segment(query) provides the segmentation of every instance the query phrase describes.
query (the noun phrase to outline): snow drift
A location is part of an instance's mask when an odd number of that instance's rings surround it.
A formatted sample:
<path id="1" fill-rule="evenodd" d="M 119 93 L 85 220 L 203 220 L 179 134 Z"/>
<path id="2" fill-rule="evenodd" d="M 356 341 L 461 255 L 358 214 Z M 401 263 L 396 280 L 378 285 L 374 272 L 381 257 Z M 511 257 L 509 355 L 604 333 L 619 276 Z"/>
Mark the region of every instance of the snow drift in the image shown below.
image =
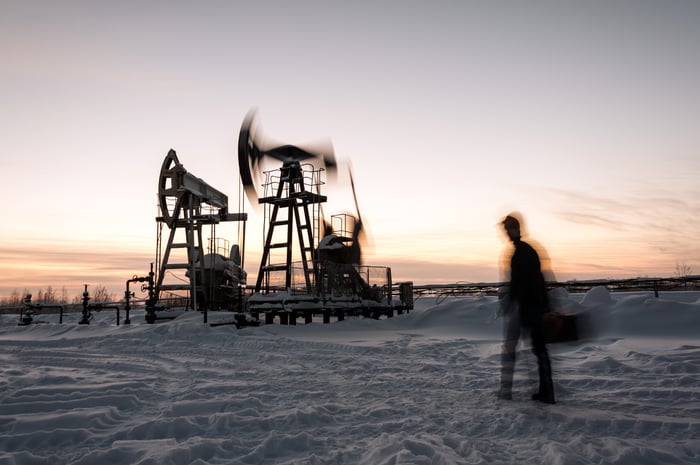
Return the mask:
<path id="1" fill-rule="evenodd" d="M 499 303 L 494 297 L 420 298 L 413 313 L 383 320 L 351 319 L 339 323 L 290 326 L 268 325 L 237 330 L 232 326 L 203 325 L 201 315 L 190 312 L 170 322 L 149 325 L 135 312 L 130 326 L 115 326 L 113 312 L 98 313 L 90 325 L 77 325 L 79 315 L 68 315 L 61 326 L 53 316 L 40 317 L 47 322 L 19 328 L 16 316 L 4 315 L 0 323 L 0 464 L 360 464 L 364 465 L 501 463 L 508 464 L 697 464 L 700 459 L 700 293 L 662 293 L 658 299 L 651 293 L 610 294 L 602 287 L 583 295 L 568 295 L 561 288 L 552 295 L 558 309 L 590 315 L 591 331 L 581 343 L 551 346 L 557 405 L 546 406 L 527 400 L 537 381 L 534 357 L 523 345 L 516 369 L 514 401 L 498 401 L 494 395 L 499 378 L 501 322 L 497 317 Z"/>

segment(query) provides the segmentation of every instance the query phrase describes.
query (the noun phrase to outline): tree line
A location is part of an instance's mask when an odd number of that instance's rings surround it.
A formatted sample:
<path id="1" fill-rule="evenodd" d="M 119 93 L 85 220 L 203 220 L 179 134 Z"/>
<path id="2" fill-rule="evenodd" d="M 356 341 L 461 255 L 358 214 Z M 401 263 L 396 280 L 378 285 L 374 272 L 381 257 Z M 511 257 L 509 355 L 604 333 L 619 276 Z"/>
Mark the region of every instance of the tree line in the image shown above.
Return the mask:
<path id="1" fill-rule="evenodd" d="M 23 301 L 27 295 L 31 295 L 31 301 L 33 304 L 56 305 L 81 304 L 83 299 L 83 291 L 71 297 L 66 287 L 62 286 L 59 290 L 49 285 L 44 289 L 40 288 L 37 293 L 30 292 L 26 287 L 21 294 L 17 288 L 11 292 L 9 296 L 0 299 L 0 307 L 19 307 L 23 305 Z M 112 302 L 116 301 L 116 295 L 108 290 L 106 286 L 102 285 L 96 285 L 88 289 L 91 303 L 99 303 Z"/>

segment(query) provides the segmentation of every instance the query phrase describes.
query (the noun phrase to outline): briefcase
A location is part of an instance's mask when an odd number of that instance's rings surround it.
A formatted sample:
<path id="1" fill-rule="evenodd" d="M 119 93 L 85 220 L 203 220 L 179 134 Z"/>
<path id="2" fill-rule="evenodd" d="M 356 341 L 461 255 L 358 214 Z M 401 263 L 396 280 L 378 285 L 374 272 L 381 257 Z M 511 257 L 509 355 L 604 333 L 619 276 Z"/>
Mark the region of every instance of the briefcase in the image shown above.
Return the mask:
<path id="1" fill-rule="evenodd" d="M 543 319 L 544 332 L 545 342 L 549 344 L 553 343 L 570 342 L 574 342 L 579 340 L 579 334 L 578 315 L 570 313 L 563 313 L 556 311 L 551 311 L 544 314 Z"/>

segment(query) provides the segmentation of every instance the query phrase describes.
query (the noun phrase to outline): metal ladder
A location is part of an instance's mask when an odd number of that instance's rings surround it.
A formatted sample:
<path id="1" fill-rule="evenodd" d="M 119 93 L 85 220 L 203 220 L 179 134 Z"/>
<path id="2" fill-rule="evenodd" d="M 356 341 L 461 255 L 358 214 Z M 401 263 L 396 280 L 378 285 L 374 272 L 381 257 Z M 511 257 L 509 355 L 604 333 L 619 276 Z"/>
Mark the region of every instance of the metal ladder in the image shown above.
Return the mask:
<path id="1" fill-rule="evenodd" d="M 202 236 L 202 221 L 196 218 L 200 210 L 199 206 L 194 207 L 191 196 L 187 196 L 187 207 L 181 209 L 183 217 L 176 220 L 171 228 L 165 251 L 161 261 L 156 288 L 158 292 L 165 291 L 189 291 L 193 309 L 197 309 L 197 296 L 202 290 L 200 284 L 203 280 L 201 269 L 197 269 L 196 262 L 203 259 L 204 255 Z M 186 249 L 187 262 L 171 262 L 171 252 L 175 249 Z M 182 280 L 182 283 L 163 284 L 164 278 L 169 271 L 177 279 Z M 184 232 L 185 242 L 177 242 L 178 231 Z M 185 275 L 189 272 L 189 278 Z"/>
<path id="2" fill-rule="evenodd" d="M 272 205 L 272 210 L 269 220 L 261 263 L 256 282 L 255 291 L 269 293 L 271 289 L 271 281 L 281 282 L 281 279 L 273 280 L 271 276 L 284 273 L 284 284 L 285 290 L 291 290 L 293 286 L 293 256 L 294 228 L 297 232 L 296 238 L 299 245 L 303 270 L 306 293 L 312 293 L 318 268 L 314 238 L 318 228 L 316 215 L 310 213 L 309 209 L 311 205 L 326 201 L 326 197 L 306 190 L 304 180 L 302 168 L 297 161 L 283 165 L 275 196 L 261 198 L 259 203 L 266 203 Z M 277 249 L 283 249 L 285 261 L 281 263 L 271 263 L 271 252 Z M 281 227 L 283 240 L 274 243 L 275 233 Z M 286 217 L 280 218 L 281 211 L 286 211 Z"/>

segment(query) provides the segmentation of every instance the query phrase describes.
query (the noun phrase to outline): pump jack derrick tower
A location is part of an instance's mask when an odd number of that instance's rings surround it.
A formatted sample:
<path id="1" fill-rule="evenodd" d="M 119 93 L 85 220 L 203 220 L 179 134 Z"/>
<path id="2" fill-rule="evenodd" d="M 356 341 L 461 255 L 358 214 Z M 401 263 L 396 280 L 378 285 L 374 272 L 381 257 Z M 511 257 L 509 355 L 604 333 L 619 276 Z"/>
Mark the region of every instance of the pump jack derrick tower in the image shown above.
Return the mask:
<path id="1" fill-rule="evenodd" d="M 324 196 L 306 189 L 305 183 L 311 179 L 311 186 L 319 184 L 318 177 L 320 171 L 304 166 L 298 162 L 287 159 L 280 169 L 279 181 L 271 181 L 271 173 L 267 173 L 268 179 L 266 185 L 272 187 L 277 183 L 276 195 L 260 198 L 259 203 L 270 205 L 266 210 L 270 217 L 264 220 L 269 226 L 266 235 L 263 254 L 255 288 L 255 292 L 269 292 L 272 283 L 282 281 L 274 278 L 272 275 L 284 272 L 284 289 L 290 289 L 293 284 L 293 245 L 295 229 L 300 252 L 306 293 L 312 293 L 314 284 L 318 275 L 318 258 L 315 243 L 319 230 L 318 205 L 328 200 Z M 271 256 L 274 248 L 283 251 L 285 259 L 283 263 L 271 263 Z M 305 174 L 311 174 L 311 178 L 305 178 Z"/>
<path id="2" fill-rule="evenodd" d="M 250 199 L 264 205 L 265 215 L 264 223 L 267 227 L 263 252 L 254 292 L 265 292 L 296 289 L 310 295 L 314 293 L 319 271 L 318 250 L 318 240 L 322 233 L 320 207 L 328 198 L 320 194 L 321 174 L 326 168 L 331 172 L 335 170 L 335 160 L 331 149 L 324 153 L 314 153 L 293 145 L 283 145 L 263 150 L 256 139 L 253 124 L 255 113 L 251 112 L 247 116 L 242 126 L 239 138 L 239 163 L 243 183 Z M 253 180 L 259 164 L 266 157 L 282 162 L 281 169 L 265 172 L 264 195 L 258 199 Z M 295 283 L 294 268 L 294 248 L 299 249 L 304 284 Z M 310 161 L 322 164 L 325 168 L 315 168 Z"/>

